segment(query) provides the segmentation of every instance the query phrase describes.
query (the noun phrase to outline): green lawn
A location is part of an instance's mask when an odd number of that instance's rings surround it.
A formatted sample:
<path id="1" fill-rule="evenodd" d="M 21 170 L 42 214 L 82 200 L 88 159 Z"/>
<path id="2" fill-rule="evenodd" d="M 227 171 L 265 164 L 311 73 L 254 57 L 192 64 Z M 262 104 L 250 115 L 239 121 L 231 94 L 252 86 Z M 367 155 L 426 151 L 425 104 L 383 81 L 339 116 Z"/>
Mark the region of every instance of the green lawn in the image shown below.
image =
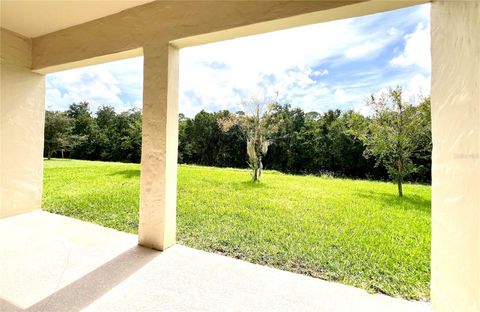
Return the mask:
<path id="1" fill-rule="evenodd" d="M 430 274 L 430 213 L 431 195 L 429 186 L 408 184 L 404 188 L 405 196 L 402 200 L 396 196 L 396 184 L 382 182 L 287 175 L 270 171 L 265 172 L 261 183 L 250 183 L 249 171 L 243 170 L 180 165 L 178 176 L 178 242 L 191 247 L 218 253 L 256 263 L 352 285 L 368 290 L 411 299 L 424 300 L 429 298 Z M 45 161 L 44 190 L 43 206 L 45 210 L 133 233 L 137 233 L 139 197 L 139 164 L 128 164 L 54 159 Z"/>

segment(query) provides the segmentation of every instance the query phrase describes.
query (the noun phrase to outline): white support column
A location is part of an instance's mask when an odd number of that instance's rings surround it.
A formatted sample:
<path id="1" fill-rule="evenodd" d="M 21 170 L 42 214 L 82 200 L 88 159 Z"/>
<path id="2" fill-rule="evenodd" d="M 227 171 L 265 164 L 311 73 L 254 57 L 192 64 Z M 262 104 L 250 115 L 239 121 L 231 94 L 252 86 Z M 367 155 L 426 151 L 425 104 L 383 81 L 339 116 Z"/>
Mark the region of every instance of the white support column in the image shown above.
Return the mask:
<path id="1" fill-rule="evenodd" d="M 432 38 L 432 92 L 431 97 L 432 109 L 433 150 L 432 179 L 432 267 L 431 294 L 434 310 L 438 312 L 447 311 L 480 311 L 480 34 L 480 3 L 476 1 L 445 1 L 432 2 L 431 34 Z"/>
<path id="2" fill-rule="evenodd" d="M 174 244 L 176 236 L 176 199 L 177 177 L 178 119 L 178 49 L 166 44 L 159 46 L 150 46 L 144 47 L 143 121 L 142 140 L 141 180 L 140 201 L 139 244 L 146 247 L 163 250 Z"/>

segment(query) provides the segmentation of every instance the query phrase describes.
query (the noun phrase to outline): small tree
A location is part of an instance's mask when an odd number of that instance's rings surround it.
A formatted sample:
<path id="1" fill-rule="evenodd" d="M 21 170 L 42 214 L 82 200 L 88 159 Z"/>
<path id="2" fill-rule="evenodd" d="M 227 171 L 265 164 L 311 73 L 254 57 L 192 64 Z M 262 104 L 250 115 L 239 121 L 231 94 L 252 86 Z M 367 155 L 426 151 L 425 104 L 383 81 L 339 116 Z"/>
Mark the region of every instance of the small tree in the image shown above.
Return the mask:
<path id="1" fill-rule="evenodd" d="M 255 182 L 260 180 L 263 168 L 262 157 L 266 155 L 268 148 L 271 143 L 272 134 L 275 132 L 275 125 L 271 123 L 271 118 L 269 118 L 276 103 L 276 98 L 266 98 L 252 97 L 250 100 L 241 102 L 244 109 L 244 111 L 221 118 L 218 122 L 221 129 L 225 132 L 229 131 L 233 126 L 238 125 L 246 139 L 246 149 L 248 157 L 248 164 L 252 171 L 252 180 Z"/>
<path id="2" fill-rule="evenodd" d="M 73 127 L 73 121 L 68 117 L 66 113 L 62 112 L 54 111 L 46 111 L 45 119 L 44 142 L 44 148 L 47 155 L 48 159 L 51 159 L 52 154 L 58 151 L 62 151 L 62 159 L 63 157 L 63 152 L 71 147 L 73 143 L 73 138 L 71 134 Z"/>
<path id="3" fill-rule="evenodd" d="M 425 117 L 429 118 L 413 105 L 402 101 L 402 90 L 400 87 L 390 88 L 388 92 L 384 92 L 378 97 L 372 95 L 367 103 L 373 110 L 374 116 L 369 120 L 353 128 L 357 136 L 364 144 L 366 148 L 363 155 L 367 158 L 371 156 L 376 158 L 377 164 L 383 164 L 389 173 L 397 183 L 399 196 L 403 197 L 403 189 L 402 184 L 406 176 L 416 171 L 416 167 L 412 160 L 414 155 L 422 146 L 429 134 L 430 129 L 425 125 Z"/>

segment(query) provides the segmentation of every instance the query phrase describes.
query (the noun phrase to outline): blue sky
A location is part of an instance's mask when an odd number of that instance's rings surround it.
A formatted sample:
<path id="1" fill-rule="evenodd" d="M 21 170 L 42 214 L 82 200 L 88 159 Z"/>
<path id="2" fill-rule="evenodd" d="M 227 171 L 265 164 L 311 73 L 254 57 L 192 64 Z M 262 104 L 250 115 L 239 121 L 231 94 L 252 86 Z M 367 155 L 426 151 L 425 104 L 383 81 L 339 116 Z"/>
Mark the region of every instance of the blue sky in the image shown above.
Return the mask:
<path id="1" fill-rule="evenodd" d="M 227 109 L 234 111 L 241 110 L 241 101 L 253 96 L 273 96 L 277 91 L 279 102 L 302 108 L 306 111 L 324 112 L 329 109 L 352 109 L 368 115 L 365 99 L 371 94 L 380 92 L 389 86 L 403 85 L 405 100 L 417 101 L 420 95 L 429 95 L 431 70 L 430 59 L 430 5 L 426 4 L 385 13 L 312 25 L 184 49 L 180 50 L 180 90 L 179 111 L 191 117 L 201 110 L 212 111 Z M 141 108 L 142 99 L 143 59 L 141 57 L 51 74 L 47 76 L 46 109 L 65 110 L 73 102 L 87 100 L 94 111 L 101 105 L 110 105 L 120 112 L 134 107 Z"/>

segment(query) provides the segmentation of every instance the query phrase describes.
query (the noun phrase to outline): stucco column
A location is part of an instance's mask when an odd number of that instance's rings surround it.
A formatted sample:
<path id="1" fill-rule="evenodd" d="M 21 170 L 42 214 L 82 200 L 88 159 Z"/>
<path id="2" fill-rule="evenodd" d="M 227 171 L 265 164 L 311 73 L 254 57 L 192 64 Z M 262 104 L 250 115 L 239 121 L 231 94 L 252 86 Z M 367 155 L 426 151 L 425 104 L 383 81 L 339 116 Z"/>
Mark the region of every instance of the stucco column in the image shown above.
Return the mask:
<path id="1" fill-rule="evenodd" d="M 144 69 L 143 114 L 141 174 L 139 244 L 143 246 L 160 250 L 164 250 L 175 243 L 176 221 L 177 154 L 178 138 L 178 50 L 167 44 L 159 46 L 144 47 Z"/>
<path id="2" fill-rule="evenodd" d="M 45 96 L 45 76 L 31 72 L 31 40 L 1 28 L 0 61 L 0 218 L 34 210 L 41 209 L 43 173 L 43 151 Z"/>
<path id="3" fill-rule="evenodd" d="M 432 37 L 432 128 L 433 134 L 432 199 L 432 266 L 431 295 L 435 312 L 450 311 L 480 311 L 480 39 L 480 3 L 476 1 L 434 1 L 432 5 L 431 33 Z"/>

